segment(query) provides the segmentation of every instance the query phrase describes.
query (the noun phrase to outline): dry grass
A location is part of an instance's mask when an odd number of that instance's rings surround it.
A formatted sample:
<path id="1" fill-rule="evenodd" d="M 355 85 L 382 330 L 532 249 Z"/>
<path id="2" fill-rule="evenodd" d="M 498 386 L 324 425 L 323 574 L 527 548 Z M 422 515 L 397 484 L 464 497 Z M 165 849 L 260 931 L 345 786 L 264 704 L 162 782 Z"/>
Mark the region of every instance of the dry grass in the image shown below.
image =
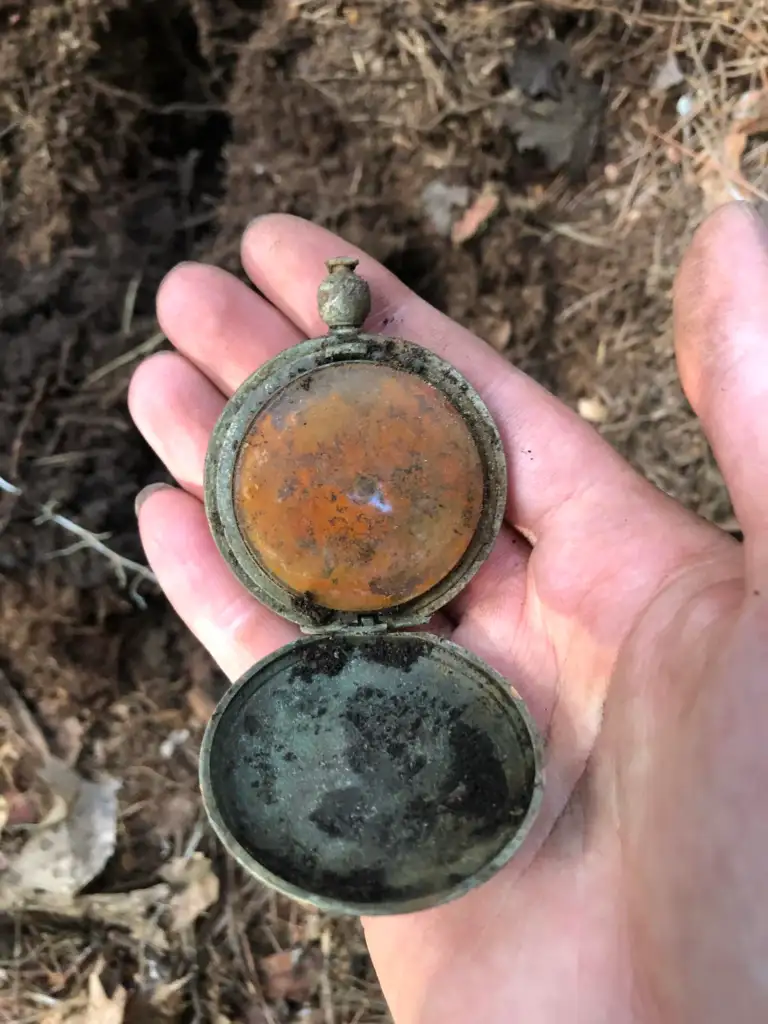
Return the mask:
<path id="1" fill-rule="evenodd" d="M 674 104 L 668 95 L 647 90 L 618 96 L 613 105 L 620 124 L 611 142 L 603 179 L 565 202 L 569 219 L 604 246 L 589 258 L 572 248 L 571 303 L 559 312 L 555 360 L 568 371 L 572 393 L 598 398 L 606 409 L 600 429 L 660 487 L 727 528 L 735 528 L 728 499 L 710 451 L 678 387 L 671 337 L 671 290 L 674 274 L 695 227 L 716 205 L 737 197 L 763 202 L 768 186 L 766 143 L 751 137 L 740 165 L 728 156 L 728 141 L 737 125 L 736 115 L 746 93 L 765 90 L 768 64 L 768 36 L 756 5 L 714 3 L 661 5 L 675 8 L 675 15 L 639 9 L 629 23 L 650 28 L 656 60 L 674 55 L 685 78 L 673 95 L 685 101 Z M 578 359 L 568 341 L 572 336 L 593 337 L 593 360 Z"/>

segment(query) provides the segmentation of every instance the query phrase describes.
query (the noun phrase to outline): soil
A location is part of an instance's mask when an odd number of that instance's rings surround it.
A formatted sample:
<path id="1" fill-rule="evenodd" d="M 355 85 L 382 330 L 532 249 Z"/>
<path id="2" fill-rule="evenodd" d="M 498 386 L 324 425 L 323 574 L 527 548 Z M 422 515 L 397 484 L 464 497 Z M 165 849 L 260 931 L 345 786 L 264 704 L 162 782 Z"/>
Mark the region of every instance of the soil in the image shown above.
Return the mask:
<path id="1" fill-rule="evenodd" d="M 768 32 L 750 19 L 749 3 L 674 5 L 649 0 L 624 12 L 587 0 L 516 4 L 446 0 L 60 0 L 5 1 L 0 12 L 0 474 L 11 488 L 0 491 L 0 666 L 51 744 L 84 774 L 104 769 L 121 780 L 118 850 L 92 891 L 122 892 L 153 883 L 167 858 L 185 847 L 199 820 L 195 759 L 200 730 L 225 682 L 143 572 L 132 502 L 141 486 L 167 476 L 129 420 L 125 398 L 130 374 L 142 356 L 166 345 L 154 318 L 154 296 L 164 273 L 180 259 L 208 259 L 239 274 L 238 236 L 252 216 L 278 209 L 311 218 L 366 249 L 434 304 L 471 328 L 583 414 L 657 485 L 726 529 L 738 529 L 710 451 L 678 388 L 670 337 L 670 286 L 683 246 L 723 183 L 711 178 L 707 147 L 725 128 L 729 103 L 754 84 L 748 67 L 768 53 Z M 39 995 L 65 1001 L 86 990 L 95 937 L 107 943 L 108 988 L 124 983 L 140 1020 L 373 1022 L 388 1020 L 356 924 L 315 918 L 247 883 L 204 832 L 198 847 L 211 856 L 222 887 L 219 901 L 197 921 L 194 944 L 180 942 L 150 964 L 129 931 L 38 915 L 2 919 L 0 947 L 16 948 L 7 1020 L 42 1020 Z M 276 949 L 321 943 L 323 970 L 311 991 L 271 997 L 264 971 Z M 154 976 L 169 981 L 188 976 L 171 1016 L 151 1018 L 145 1003 Z M 686 93 L 701 99 L 698 121 L 681 129 L 675 103 Z M 679 62 L 681 81 L 656 91 L 651 83 L 671 53 Z M 159 753 L 163 740 L 189 732 L 169 758 Z M 746 148 L 747 168 L 761 175 L 760 153 Z M 729 71 L 713 90 L 707 77 L 730 60 Z M 486 224 L 474 205 L 481 197 L 490 212 Z"/>

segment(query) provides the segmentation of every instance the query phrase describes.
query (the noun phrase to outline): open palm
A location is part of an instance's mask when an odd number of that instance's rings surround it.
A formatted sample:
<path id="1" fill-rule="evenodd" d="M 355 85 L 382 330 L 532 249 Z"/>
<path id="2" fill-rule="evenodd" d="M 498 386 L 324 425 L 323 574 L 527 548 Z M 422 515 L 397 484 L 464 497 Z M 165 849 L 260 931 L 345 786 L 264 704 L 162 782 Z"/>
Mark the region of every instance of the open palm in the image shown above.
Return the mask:
<path id="1" fill-rule="evenodd" d="M 743 546 L 666 498 L 635 473 L 586 423 L 472 335 L 440 314 L 362 252 L 360 271 L 371 284 L 375 307 L 365 327 L 425 344 L 457 367 L 483 395 L 504 439 L 511 479 L 506 523 L 491 558 L 447 612 L 440 626 L 507 677 L 525 698 L 546 737 L 546 789 L 541 817 L 519 855 L 489 883 L 454 903 L 428 912 L 367 921 L 365 934 L 397 1024 L 462 1024 L 469 1021 L 528 1022 L 723 1021 L 768 1020 L 768 983 L 761 967 L 768 954 L 768 928 L 758 902 L 768 896 L 767 825 L 758 803 L 768 784 L 767 695 L 760 663 L 768 648 L 768 602 L 760 593 L 766 562 L 768 431 L 763 425 L 768 375 L 768 245 L 756 213 L 735 205 L 718 212 L 700 231 L 677 283 L 677 344 L 683 383 L 715 449 L 746 537 Z M 272 216 L 254 221 L 243 238 L 242 262 L 263 298 L 221 269 L 185 263 L 168 275 L 158 295 L 158 319 L 178 351 L 153 356 L 137 370 L 130 390 L 131 415 L 183 489 L 153 489 L 140 504 L 140 529 L 147 556 L 174 607 L 232 679 L 294 636 L 296 630 L 248 596 L 225 566 L 210 536 L 201 502 L 204 457 L 210 433 L 228 395 L 260 364 L 294 342 L 325 332 L 316 310 L 316 287 L 324 260 L 350 248 L 322 229 L 295 218 Z"/>

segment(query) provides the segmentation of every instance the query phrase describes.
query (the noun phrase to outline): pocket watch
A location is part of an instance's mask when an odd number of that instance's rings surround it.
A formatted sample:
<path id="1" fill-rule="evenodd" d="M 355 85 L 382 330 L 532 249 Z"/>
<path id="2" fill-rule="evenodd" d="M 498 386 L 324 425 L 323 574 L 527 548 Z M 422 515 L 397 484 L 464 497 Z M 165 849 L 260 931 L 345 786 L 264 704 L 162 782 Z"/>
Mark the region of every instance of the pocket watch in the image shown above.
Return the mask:
<path id="1" fill-rule="evenodd" d="M 256 599 L 300 628 L 301 636 L 248 669 L 223 697 L 207 726 L 201 749 L 200 778 L 204 807 L 225 849 L 252 875 L 271 888 L 330 913 L 358 915 L 397 914 L 432 907 L 462 895 L 493 876 L 517 851 L 537 815 L 543 785 L 541 737 L 524 702 L 506 680 L 467 650 L 427 629 L 434 615 L 462 590 L 489 555 L 502 524 L 507 494 L 507 467 L 499 433 L 481 397 L 454 367 L 421 345 L 362 330 L 371 307 L 370 289 L 351 258 L 330 259 L 317 298 L 328 333 L 286 349 L 250 376 L 229 400 L 212 434 L 205 469 L 205 508 L 212 534 L 229 568 Z"/>

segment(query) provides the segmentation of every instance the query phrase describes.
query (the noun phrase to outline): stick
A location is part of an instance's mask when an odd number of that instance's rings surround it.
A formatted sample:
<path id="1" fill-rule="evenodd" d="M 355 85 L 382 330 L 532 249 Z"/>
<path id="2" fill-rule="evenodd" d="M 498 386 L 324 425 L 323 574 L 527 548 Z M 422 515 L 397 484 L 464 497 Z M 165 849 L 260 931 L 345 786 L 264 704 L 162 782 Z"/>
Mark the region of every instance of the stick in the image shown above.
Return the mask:
<path id="1" fill-rule="evenodd" d="M 147 566 L 118 554 L 107 546 L 103 541 L 108 535 L 97 535 L 89 531 L 72 520 L 54 511 L 52 504 L 42 505 L 33 502 L 40 512 L 34 521 L 37 526 L 51 521 L 79 539 L 76 542 L 47 556 L 48 559 L 65 557 L 85 548 L 89 548 L 99 553 L 111 564 L 121 587 L 128 587 L 130 596 L 141 610 L 146 609 L 146 603 L 137 590 L 142 581 L 147 581 L 157 585 L 157 577 Z M 0 476 L 0 489 L 17 497 L 23 497 L 23 490 Z M 129 587 L 129 574 L 133 577 Z"/>

